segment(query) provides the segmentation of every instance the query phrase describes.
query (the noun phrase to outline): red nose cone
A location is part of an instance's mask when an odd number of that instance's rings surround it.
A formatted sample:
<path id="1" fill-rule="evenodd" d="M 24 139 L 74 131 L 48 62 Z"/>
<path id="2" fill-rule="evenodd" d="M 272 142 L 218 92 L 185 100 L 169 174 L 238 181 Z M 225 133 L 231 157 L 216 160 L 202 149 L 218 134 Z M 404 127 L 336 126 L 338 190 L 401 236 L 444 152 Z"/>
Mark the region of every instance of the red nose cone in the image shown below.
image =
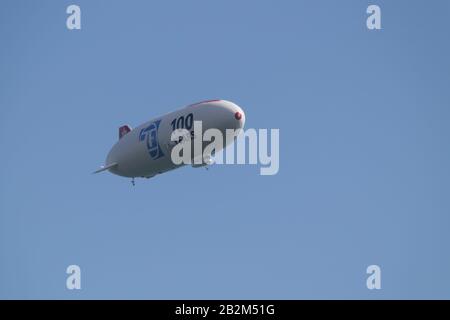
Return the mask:
<path id="1" fill-rule="evenodd" d="M 242 114 L 240 112 L 236 112 L 235 114 L 235 118 L 236 120 L 240 120 L 242 118 Z"/>

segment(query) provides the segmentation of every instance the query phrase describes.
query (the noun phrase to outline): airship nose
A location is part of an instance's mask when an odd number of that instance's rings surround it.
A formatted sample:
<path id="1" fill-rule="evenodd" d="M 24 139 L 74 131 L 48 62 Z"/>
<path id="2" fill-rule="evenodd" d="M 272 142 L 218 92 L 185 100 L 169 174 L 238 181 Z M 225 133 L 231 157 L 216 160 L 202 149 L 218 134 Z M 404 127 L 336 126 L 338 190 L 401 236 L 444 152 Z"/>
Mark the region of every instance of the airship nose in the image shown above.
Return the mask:
<path id="1" fill-rule="evenodd" d="M 243 110 L 237 105 L 233 103 L 232 109 L 233 119 L 234 117 L 235 127 L 236 129 L 240 129 L 244 127 L 245 123 L 245 114 Z"/>
<path id="2" fill-rule="evenodd" d="M 208 100 L 203 102 L 192 105 L 200 108 L 204 107 L 211 110 L 215 110 L 214 114 L 218 116 L 218 121 L 215 126 L 224 130 L 227 129 L 233 129 L 235 130 L 244 128 L 245 122 L 245 114 L 242 108 L 236 104 L 230 101 L 224 100 Z"/>

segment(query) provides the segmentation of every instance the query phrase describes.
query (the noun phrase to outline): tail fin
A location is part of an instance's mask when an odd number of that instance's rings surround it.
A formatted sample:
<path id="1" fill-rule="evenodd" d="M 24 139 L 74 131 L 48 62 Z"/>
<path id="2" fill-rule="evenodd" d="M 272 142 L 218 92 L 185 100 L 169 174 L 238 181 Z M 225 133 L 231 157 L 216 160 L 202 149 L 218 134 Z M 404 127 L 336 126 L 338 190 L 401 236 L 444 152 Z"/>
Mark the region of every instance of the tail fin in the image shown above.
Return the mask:
<path id="1" fill-rule="evenodd" d="M 124 125 L 119 128 L 119 139 L 120 139 L 124 136 L 131 131 L 131 129 L 128 125 Z"/>
<path id="2" fill-rule="evenodd" d="M 101 166 L 100 169 L 99 169 L 92 173 L 94 174 L 104 171 L 108 170 L 116 166 L 117 166 L 117 162 L 113 162 L 115 163 L 112 163 L 108 165 Z"/>

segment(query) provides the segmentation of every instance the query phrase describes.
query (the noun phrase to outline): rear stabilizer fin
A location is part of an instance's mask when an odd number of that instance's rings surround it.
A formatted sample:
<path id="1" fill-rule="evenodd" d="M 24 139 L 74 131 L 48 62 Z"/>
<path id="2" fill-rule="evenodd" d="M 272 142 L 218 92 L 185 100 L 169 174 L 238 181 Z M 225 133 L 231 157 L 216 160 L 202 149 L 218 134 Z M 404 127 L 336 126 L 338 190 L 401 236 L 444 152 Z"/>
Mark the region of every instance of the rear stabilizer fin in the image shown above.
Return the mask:
<path id="1" fill-rule="evenodd" d="M 128 125 L 124 125 L 119 128 L 119 139 L 120 139 L 127 134 L 132 130 L 130 126 Z"/>
<path id="2" fill-rule="evenodd" d="M 93 172 L 93 174 L 99 173 L 110 169 L 118 165 L 117 164 L 115 161 L 114 163 L 108 164 L 110 165 L 101 166 L 101 168 Z"/>

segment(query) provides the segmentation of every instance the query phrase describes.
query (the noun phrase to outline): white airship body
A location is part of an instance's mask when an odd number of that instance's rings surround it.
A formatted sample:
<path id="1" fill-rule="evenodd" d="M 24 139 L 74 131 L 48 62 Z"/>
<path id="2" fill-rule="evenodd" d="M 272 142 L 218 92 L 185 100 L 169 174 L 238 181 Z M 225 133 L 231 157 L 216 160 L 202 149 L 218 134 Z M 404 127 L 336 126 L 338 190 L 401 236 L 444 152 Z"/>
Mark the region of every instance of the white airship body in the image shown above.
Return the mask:
<path id="1" fill-rule="evenodd" d="M 209 100 L 190 105 L 181 109 L 151 120 L 133 129 L 126 125 L 119 128 L 119 139 L 107 156 L 105 163 L 96 173 L 107 170 L 119 176 L 134 178 L 139 177 L 149 178 L 179 167 L 182 165 L 175 165 L 172 160 L 171 152 L 175 142 L 170 140 L 172 133 L 177 129 L 185 129 L 193 133 L 194 121 L 202 121 L 202 133 L 208 129 L 217 128 L 225 138 L 227 129 L 239 130 L 243 128 L 245 123 L 245 114 L 239 106 L 226 100 Z M 192 165 L 195 167 L 209 164 L 209 159 L 203 159 L 200 165 Z M 225 140 L 222 147 L 226 147 Z M 193 153 L 193 157 L 199 155 Z"/>

